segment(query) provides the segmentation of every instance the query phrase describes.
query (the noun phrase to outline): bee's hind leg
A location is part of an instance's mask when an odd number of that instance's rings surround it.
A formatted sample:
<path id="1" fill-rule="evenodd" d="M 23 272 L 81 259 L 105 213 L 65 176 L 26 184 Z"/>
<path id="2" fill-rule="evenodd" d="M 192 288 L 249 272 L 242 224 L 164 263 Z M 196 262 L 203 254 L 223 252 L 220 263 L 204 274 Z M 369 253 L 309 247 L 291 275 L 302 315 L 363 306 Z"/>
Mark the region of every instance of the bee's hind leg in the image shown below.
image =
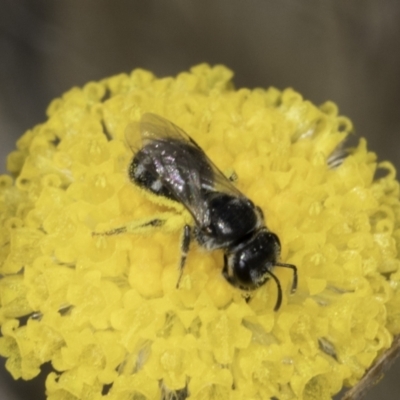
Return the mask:
<path id="1" fill-rule="evenodd" d="M 183 231 L 183 235 L 181 245 L 181 258 L 179 268 L 179 275 L 178 280 L 175 288 L 179 288 L 179 286 L 183 273 L 184 268 L 186 261 L 187 255 L 190 247 L 191 237 L 191 228 L 187 223 L 184 227 Z"/>
<path id="2" fill-rule="evenodd" d="M 108 236 L 127 233 L 132 233 L 136 234 L 145 233 L 155 228 L 159 228 L 165 231 L 173 232 L 179 230 L 184 224 L 183 220 L 181 215 L 172 213 L 168 213 L 166 212 L 150 218 L 142 219 L 135 220 L 130 222 L 123 226 L 109 230 L 100 232 L 92 232 L 92 236 Z"/>

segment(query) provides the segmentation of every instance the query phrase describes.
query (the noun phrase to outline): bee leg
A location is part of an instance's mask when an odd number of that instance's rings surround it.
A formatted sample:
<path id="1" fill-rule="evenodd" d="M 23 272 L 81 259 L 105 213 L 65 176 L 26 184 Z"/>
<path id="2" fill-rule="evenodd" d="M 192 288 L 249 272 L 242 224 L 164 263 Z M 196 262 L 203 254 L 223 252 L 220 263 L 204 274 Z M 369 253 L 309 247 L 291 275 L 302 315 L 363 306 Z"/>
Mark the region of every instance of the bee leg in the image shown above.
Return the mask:
<path id="1" fill-rule="evenodd" d="M 230 169 L 230 170 L 226 172 L 228 173 L 226 175 L 229 181 L 232 182 L 236 182 L 238 180 L 238 176 L 236 172 L 232 169 Z"/>
<path id="2" fill-rule="evenodd" d="M 125 233 L 132 232 L 136 230 L 141 230 L 146 228 L 155 227 L 160 227 L 164 225 L 165 221 L 161 219 L 157 218 L 153 219 L 152 219 L 145 222 L 135 222 L 128 224 L 125 226 L 102 232 L 92 232 L 92 236 L 108 236 L 120 234 Z"/>
<path id="3" fill-rule="evenodd" d="M 249 303 L 252 298 L 252 294 L 250 292 L 246 292 L 242 294 L 242 298 L 244 299 L 247 304 Z"/>
<path id="4" fill-rule="evenodd" d="M 181 215 L 165 212 L 166 213 L 161 213 L 156 216 L 152 218 L 139 219 L 128 223 L 124 226 L 112 229 L 112 230 L 100 232 L 92 232 L 92 236 L 108 236 L 127 233 L 133 233 L 137 234 L 149 232 L 154 228 L 159 228 L 167 232 L 175 232 L 180 229 L 184 223 Z"/>
<path id="5" fill-rule="evenodd" d="M 282 263 L 277 263 L 274 265 L 281 267 L 289 268 L 293 270 L 293 280 L 291 289 L 291 293 L 293 293 L 296 291 L 298 283 L 297 267 L 295 265 Z"/>
<path id="6" fill-rule="evenodd" d="M 190 245 L 191 239 L 191 229 L 189 225 L 185 225 L 184 227 L 182 240 L 181 245 L 181 257 L 179 269 L 179 275 L 178 280 L 175 288 L 179 288 L 179 285 L 183 274 L 183 270 L 185 265 L 186 260 Z"/>

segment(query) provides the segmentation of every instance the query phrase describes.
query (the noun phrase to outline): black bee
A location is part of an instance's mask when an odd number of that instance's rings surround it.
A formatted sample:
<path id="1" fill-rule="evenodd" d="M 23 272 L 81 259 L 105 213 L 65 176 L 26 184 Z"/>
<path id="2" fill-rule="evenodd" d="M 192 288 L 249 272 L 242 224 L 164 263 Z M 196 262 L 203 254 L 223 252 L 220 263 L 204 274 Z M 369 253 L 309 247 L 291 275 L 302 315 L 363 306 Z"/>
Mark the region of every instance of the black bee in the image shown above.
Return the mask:
<path id="1" fill-rule="evenodd" d="M 191 239 L 195 238 L 201 246 L 208 250 L 222 249 L 224 253 L 224 265 L 222 274 L 230 284 L 244 290 L 253 290 L 264 284 L 271 276 L 278 286 L 278 295 L 275 310 L 279 310 L 282 299 L 282 289 L 279 281 L 272 271 L 275 265 L 292 269 L 294 274 L 291 292 L 297 289 L 297 268 L 293 265 L 278 262 L 281 246 L 278 236 L 267 229 L 261 209 L 239 191 L 212 162 L 201 148 L 181 129 L 169 121 L 155 114 L 147 113 L 142 116 L 138 129 L 127 131 L 127 140 L 134 153 L 129 169 L 129 176 L 132 182 L 153 193 L 181 203 L 190 213 L 194 221 L 194 226 L 185 225 L 181 248 L 180 275 L 177 288 L 183 271 Z M 145 225 L 162 226 L 163 220 L 151 220 Z"/>

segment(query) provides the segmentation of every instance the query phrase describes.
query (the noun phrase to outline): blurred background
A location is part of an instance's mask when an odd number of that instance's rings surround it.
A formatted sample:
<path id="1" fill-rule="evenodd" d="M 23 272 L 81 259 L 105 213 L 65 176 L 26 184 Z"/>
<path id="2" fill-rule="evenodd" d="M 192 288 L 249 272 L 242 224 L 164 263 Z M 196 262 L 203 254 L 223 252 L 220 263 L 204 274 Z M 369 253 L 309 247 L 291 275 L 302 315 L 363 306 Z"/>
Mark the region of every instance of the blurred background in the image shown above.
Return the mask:
<path id="1" fill-rule="evenodd" d="M 341 114 L 351 117 L 358 135 L 367 137 L 370 148 L 378 154 L 379 160 L 388 159 L 400 168 L 400 2 L 393 0 L 249 0 L 170 0 L 166 1 L 144 0 L 0 0 L 0 173 L 4 173 L 6 156 L 14 147 L 15 140 L 26 130 L 45 120 L 45 110 L 50 101 L 72 87 L 139 67 L 151 70 L 158 76 L 174 75 L 201 62 L 222 63 L 234 70 L 236 87 L 292 87 L 316 105 L 331 99 L 339 105 Z M 0 396 L 2 400 L 45 399 L 43 378 L 31 382 L 13 382 L 0 363 Z M 365 399 L 398 399 L 400 362 Z"/>

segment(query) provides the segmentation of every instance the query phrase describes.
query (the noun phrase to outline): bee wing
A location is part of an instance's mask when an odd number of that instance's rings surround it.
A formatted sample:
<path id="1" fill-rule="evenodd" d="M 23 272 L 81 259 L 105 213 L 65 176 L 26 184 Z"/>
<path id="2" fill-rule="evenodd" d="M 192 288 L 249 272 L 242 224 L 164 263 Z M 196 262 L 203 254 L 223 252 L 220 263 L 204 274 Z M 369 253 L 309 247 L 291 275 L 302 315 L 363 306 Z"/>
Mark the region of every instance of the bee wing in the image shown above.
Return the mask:
<path id="1" fill-rule="evenodd" d="M 132 122 L 126 127 L 125 132 L 125 138 L 126 142 L 134 154 L 135 154 L 139 151 L 142 146 L 142 139 L 140 131 L 140 123 L 135 121 L 136 122 Z"/>
<path id="2" fill-rule="evenodd" d="M 192 138 L 176 125 L 160 116 L 150 113 L 145 113 L 139 124 L 133 124 L 128 127 L 126 134 L 128 143 L 134 152 L 146 145 L 157 142 L 158 146 L 147 146 L 148 150 L 152 148 L 149 154 L 153 161 L 147 168 L 147 172 L 153 175 L 155 179 L 160 179 L 163 186 L 167 187 L 174 195 L 189 211 L 199 226 L 207 226 L 209 222 L 209 212 L 208 205 L 204 200 L 204 192 L 221 191 L 239 197 L 243 197 L 242 193 L 237 189 L 233 185 L 207 156 Z"/>
<path id="3" fill-rule="evenodd" d="M 201 147 L 182 129 L 173 123 L 162 117 L 152 113 L 147 113 L 142 116 L 140 124 L 141 132 L 144 141 L 147 139 L 161 138 L 170 139 L 172 138 L 186 143 L 198 149 L 201 153 L 213 172 L 212 180 L 209 176 L 210 175 L 202 174 L 201 184 L 203 189 L 212 189 L 219 191 L 241 197 L 245 197 L 209 158 Z"/>
<path id="4" fill-rule="evenodd" d="M 146 163 L 146 172 L 154 177 L 154 181 L 159 180 L 164 187 L 168 188 L 175 198 L 187 208 L 192 215 L 198 225 L 203 226 L 208 219 L 208 210 L 202 198 L 201 189 L 201 170 L 195 157 L 191 157 L 190 150 L 194 148 L 198 152 L 203 152 L 192 139 L 181 129 L 169 121 L 160 116 L 150 113 L 145 113 L 139 123 L 135 122 L 128 125 L 125 134 L 127 143 L 135 155 L 140 151 L 144 151 L 151 162 Z"/>
<path id="5" fill-rule="evenodd" d="M 140 122 L 133 122 L 128 125 L 125 132 L 125 137 L 128 144 L 132 151 L 135 153 L 152 140 L 165 140 L 174 139 L 193 146 L 201 150 L 201 149 L 193 139 L 180 128 L 168 120 L 156 114 L 150 113 L 146 113 L 142 115 Z"/>
<path id="6" fill-rule="evenodd" d="M 140 130 L 142 137 L 144 141 L 148 140 L 157 139 L 174 139 L 185 142 L 191 142 L 194 146 L 199 147 L 182 129 L 168 120 L 156 114 L 150 113 L 144 113 L 140 121 Z"/>

